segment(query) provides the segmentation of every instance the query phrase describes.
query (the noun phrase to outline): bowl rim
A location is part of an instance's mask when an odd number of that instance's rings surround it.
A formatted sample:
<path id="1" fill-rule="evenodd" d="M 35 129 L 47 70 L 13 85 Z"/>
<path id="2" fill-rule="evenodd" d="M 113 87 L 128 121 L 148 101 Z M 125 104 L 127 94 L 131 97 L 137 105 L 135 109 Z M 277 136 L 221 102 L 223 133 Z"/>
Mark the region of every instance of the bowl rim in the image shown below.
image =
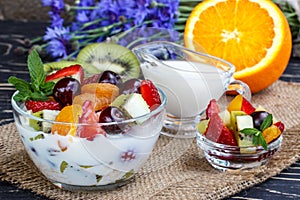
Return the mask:
<path id="1" fill-rule="evenodd" d="M 198 131 L 197 130 L 196 137 L 197 142 L 200 142 L 212 148 L 218 149 L 231 150 L 239 148 L 239 149 L 243 149 L 252 148 L 258 151 L 269 151 L 279 146 L 281 143 L 283 139 L 283 134 L 281 133 L 279 137 L 274 140 L 270 143 L 268 145 L 268 149 L 266 150 L 261 146 L 248 146 L 242 147 L 229 145 L 213 142 L 215 141 L 210 140 L 203 135 L 203 134 Z"/>
<path id="2" fill-rule="evenodd" d="M 146 120 L 159 113 L 164 109 L 165 109 L 167 101 L 167 97 L 164 91 L 158 87 L 157 88 L 160 94 L 161 100 L 161 104 L 154 110 L 149 113 L 133 118 L 118 122 L 100 123 L 99 122 L 94 124 L 83 123 L 65 122 L 57 122 L 53 120 L 50 120 L 37 117 L 23 110 L 18 104 L 13 98 L 18 92 L 19 91 L 15 91 L 11 97 L 11 104 L 13 108 L 13 111 L 16 112 L 22 116 L 43 122 L 68 125 L 80 125 L 84 126 L 91 125 L 98 125 L 103 126 L 114 125 L 127 124 L 135 122 L 141 120 Z"/>

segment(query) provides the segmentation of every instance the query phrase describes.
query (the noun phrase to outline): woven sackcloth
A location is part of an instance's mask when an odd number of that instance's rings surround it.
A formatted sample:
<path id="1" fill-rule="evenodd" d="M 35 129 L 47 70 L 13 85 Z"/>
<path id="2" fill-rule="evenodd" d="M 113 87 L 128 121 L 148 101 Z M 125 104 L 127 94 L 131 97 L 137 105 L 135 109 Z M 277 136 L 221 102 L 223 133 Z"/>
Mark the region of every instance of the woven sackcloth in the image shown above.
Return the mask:
<path id="1" fill-rule="evenodd" d="M 295 162 L 300 158 L 300 88 L 300 84 L 278 81 L 260 93 L 253 95 L 252 99 L 253 105 L 262 105 L 279 119 L 285 123 L 286 128 L 283 141 L 281 148 L 267 165 L 255 169 L 223 173 L 212 168 L 205 159 L 202 152 L 193 140 L 185 139 L 172 139 L 161 136 L 158 141 L 153 153 L 145 165 L 130 183 L 118 189 L 109 191 L 77 192 L 73 192 L 62 190 L 54 186 L 42 175 L 37 170 L 27 155 L 18 136 L 14 122 L 0 127 L 0 169 L 0 179 L 16 184 L 21 188 L 29 189 L 33 192 L 47 197 L 51 199 L 87 199 L 91 200 L 96 199 L 165 199 L 221 199 L 235 194 L 244 189 L 264 181 L 270 177 L 274 176 Z"/>

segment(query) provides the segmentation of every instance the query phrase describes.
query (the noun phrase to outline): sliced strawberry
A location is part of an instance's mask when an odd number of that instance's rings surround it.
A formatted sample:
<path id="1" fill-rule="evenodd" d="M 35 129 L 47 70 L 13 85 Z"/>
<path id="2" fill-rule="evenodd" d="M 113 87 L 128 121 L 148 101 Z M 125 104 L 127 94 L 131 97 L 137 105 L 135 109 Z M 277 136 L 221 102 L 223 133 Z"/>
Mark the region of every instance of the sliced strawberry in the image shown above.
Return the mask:
<path id="1" fill-rule="evenodd" d="M 105 131 L 101 128 L 101 126 L 98 122 L 99 117 L 97 115 L 94 110 L 93 103 L 90 101 L 86 101 L 83 103 L 82 110 L 82 114 L 80 118 L 79 119 L 79 123 L 83 125 L 78 126 L 77 131 L 78 136 L 83 138 L 87 138 L 89 140 L 93 140 L 94 138 L 97 134 L 101 134 L 105 135 Z"/>
<path id="2" fill-rule="evenodd" d="M 249 115 L 250 114 L 256 110 L 254 106 L 245 98 L 243 96 L 241 110 L 242 111 Z"/>
<path id="3" fill-rule="evenodd" d="M 207 119 L 211 117 L 212 115 L 212 114 L 216 113 L 220 113 L 220 110 L 216 100 L 214 99 L 212 99 L 209 103 L 206 110 L 206 115 Z"/>
<path id="4" fill-rule="evenodd" d="M 279 121 L 274 124 L 274 125 L 278 127 L 282 134 L 282 131 L 283 133 L 285 126 L 284 128 L 284 124 L 280 121 Z"/>
<path id="5" fill-rule="evenodd" d="M 76 79 L 81 83 L 83 83 L 84 76 L 84 72 L 82 66 L 77 64 L 78 65 L 73 65 L 66 67 L 63 68 L 59 70 L 54 73 L 47 76 L 45 81 L 47 82 L 50 81 L 57 81 L 65 77 L 71 77 Z"/>
<path id="6" fill-rule="evenodd" d="M 232 132 L 227 128 L 218 114 L 219 113 L 212 113 L 209 121 L 208 126 L 205 133 L 205 137 L 208 139 L 213 141 L 214 142 L 229 145 L 233 146 L 237 146 L 237 143 Z"/>
<path id="7" fill-rule="evenodd" d="M 145 100 L 149 107 L 151 111 L 158 107 L 161 103 L 160 95 L 159 94 L 158 90 L 153 83 L 149 80 L 142 80 L 140 88 L 140 92 L 144 100 Z"/>
<path id="8" fill-rule="evenodd" d="M 27 100 L 25 103 L 27 110 L 32 110 L 33 113 L 43 110 L 60 110 L 62 109 L 62 105 L 60 103 L 53 101 L 39 101 Z"/>

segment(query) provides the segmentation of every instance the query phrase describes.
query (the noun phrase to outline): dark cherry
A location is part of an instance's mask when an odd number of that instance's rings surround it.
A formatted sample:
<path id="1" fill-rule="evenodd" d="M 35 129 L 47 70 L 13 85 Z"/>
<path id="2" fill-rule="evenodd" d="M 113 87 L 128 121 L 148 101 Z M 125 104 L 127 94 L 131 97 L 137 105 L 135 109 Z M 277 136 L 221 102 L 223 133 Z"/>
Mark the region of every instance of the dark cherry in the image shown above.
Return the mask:
<path id="1" fill-rule="evenodd" d="M 81 93 L 81 87 L 80 82 L 76 79 L 70 77 L 66 77 L 61 79 L 55 84 L 53 91 L 53 95 L 56 101 L 60 103 L 64 106 L 71 105 L 74 97 L 75 96 Z"/>
<path id="2" fill-rule="evenodd" d="M 99 120 L 100 123 L 104 123 L 117 122 L 124 121 L 125 119 L 124 113 L 117 107 L 112 106 L 108 106 L 100 113 Z M 125 131 L 125 126 L 115 124 L 113 125 L 105 125 L 101 127 L 109 134 L 119 134 Z"/>
<path id="3" fill-rule="evenodd" d="M 254 128 L 258 129 L 259 131 L 260 129 L 260 127 L 264 120 L 269 114 L 268 112 L 264 111 L 256 111 L 251 114 L 251 115 L 253 119 Z"/>
<path id="4" fill-rule="evenodd" d="M 115 85 L 119 85 L 122 84 L 122 80 L 120 76 L 116 73 L 112 71 L 107 70 L 103 72 L 100 77 L 99 82 L 100 83 L 110 83 Z"/>
<path id="5" fill-rule="evenodd" d="M 134 78 L 135 79 L 130 79 L 125 82 L 121 85 L 120 86 L 120 93 L 125 94 L 136 93 L 140 93 L 140 90 L 141 80 Z"/>

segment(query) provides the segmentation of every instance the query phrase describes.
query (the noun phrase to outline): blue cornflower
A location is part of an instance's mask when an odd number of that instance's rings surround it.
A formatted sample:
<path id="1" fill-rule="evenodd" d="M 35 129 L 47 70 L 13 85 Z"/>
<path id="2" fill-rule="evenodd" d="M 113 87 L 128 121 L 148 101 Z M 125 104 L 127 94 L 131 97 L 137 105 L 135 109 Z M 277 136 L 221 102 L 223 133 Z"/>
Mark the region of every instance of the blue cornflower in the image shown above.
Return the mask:
<path id="1" fill-rule="evenodd" d="M 64 9 L 65 7 L 64 1 L 62 0 L 42 0 L 42 5 L 45 6 L 50 6 L 52 10 L 56 11 L 60 11 Z"/>
<path id="2" fill-rule="evenodd" d="M 90 19 L 88 15 L 88 12 L 84 11 L 79 11 L 76 16 L 76 21 L 80 23 L 85 23 L 90 21 Z"/>
<path id="3" fill-rule="evenodd" d="M 53 39 L 49 41 L 47 46 L 46 49 L 49 53 L 51 53 L 52 56 L 56 58 L 63 58 L 67 57 L 68 54 L 67 53 L 66 43 L 62 40 L 57 39 Z"/>
<path id="4" fill-rule="evenodd" d="M 50 40 L 56 38 L 61 38 L 65 40 L 70 40 L 71 38 L 71 34 L 68 27 L 67 28 L 63 27 L 55 27 L 53 28 L 49 27 L 46 29 L 46 33 L 43 38 L 45 41 Z"/>
<path id="5" fill-rule="evenodd" d="M 51 53 L 52 56 L 55 57 L 63 58 L 67 57 L 68 53 L 68 48 L 70 41 L 72 38 L 72 36 L 70 32 L 69 33 L 69 28 L 60 27 L 56 27 L 52 28 L 48 27 L 45 36 L 42 38 L 46 41 L 48 41 L 48 46 L 47 44 L 46 50 Z"/>
<path id="6" fill-rule="evenodd" d="M 64 23 L 64 19 L 60 16 L 61 15 L 53 12 L 54 11 L 49 11 L 49 14 L 51 18 L 51 27 L 62 27 Z"/>
<path id="7" fill-rule="evenodd" d="M 76 6 L 68 6 L 65 10 L 65 5 L 63 0 L 42 0 L 43 5 L 52 7 L 49 15 L 51 18 L 51 26 L 47 28 L 46 35 L 42 38 L 48 42 L 47 50 L 55 57 L 64 57 L 69 56 L 68 53 L 72 53 L 71 56 L 76 55 L 71 51 L 72 42 L 76 42 L 79 44 L 79 48 L 89 43 L 96 42 L 101 42 L 109 37 L 132 28 L 151 27 L 164 28 L 173 29 L 178 14 L 179 0 L 81 0 L 76 3 Z M 72 13 L 73 20 L 68 26 L 64 27 L 64 20 L 61 16 L 62 12 L 66 12 L 66 14 Z"/>

